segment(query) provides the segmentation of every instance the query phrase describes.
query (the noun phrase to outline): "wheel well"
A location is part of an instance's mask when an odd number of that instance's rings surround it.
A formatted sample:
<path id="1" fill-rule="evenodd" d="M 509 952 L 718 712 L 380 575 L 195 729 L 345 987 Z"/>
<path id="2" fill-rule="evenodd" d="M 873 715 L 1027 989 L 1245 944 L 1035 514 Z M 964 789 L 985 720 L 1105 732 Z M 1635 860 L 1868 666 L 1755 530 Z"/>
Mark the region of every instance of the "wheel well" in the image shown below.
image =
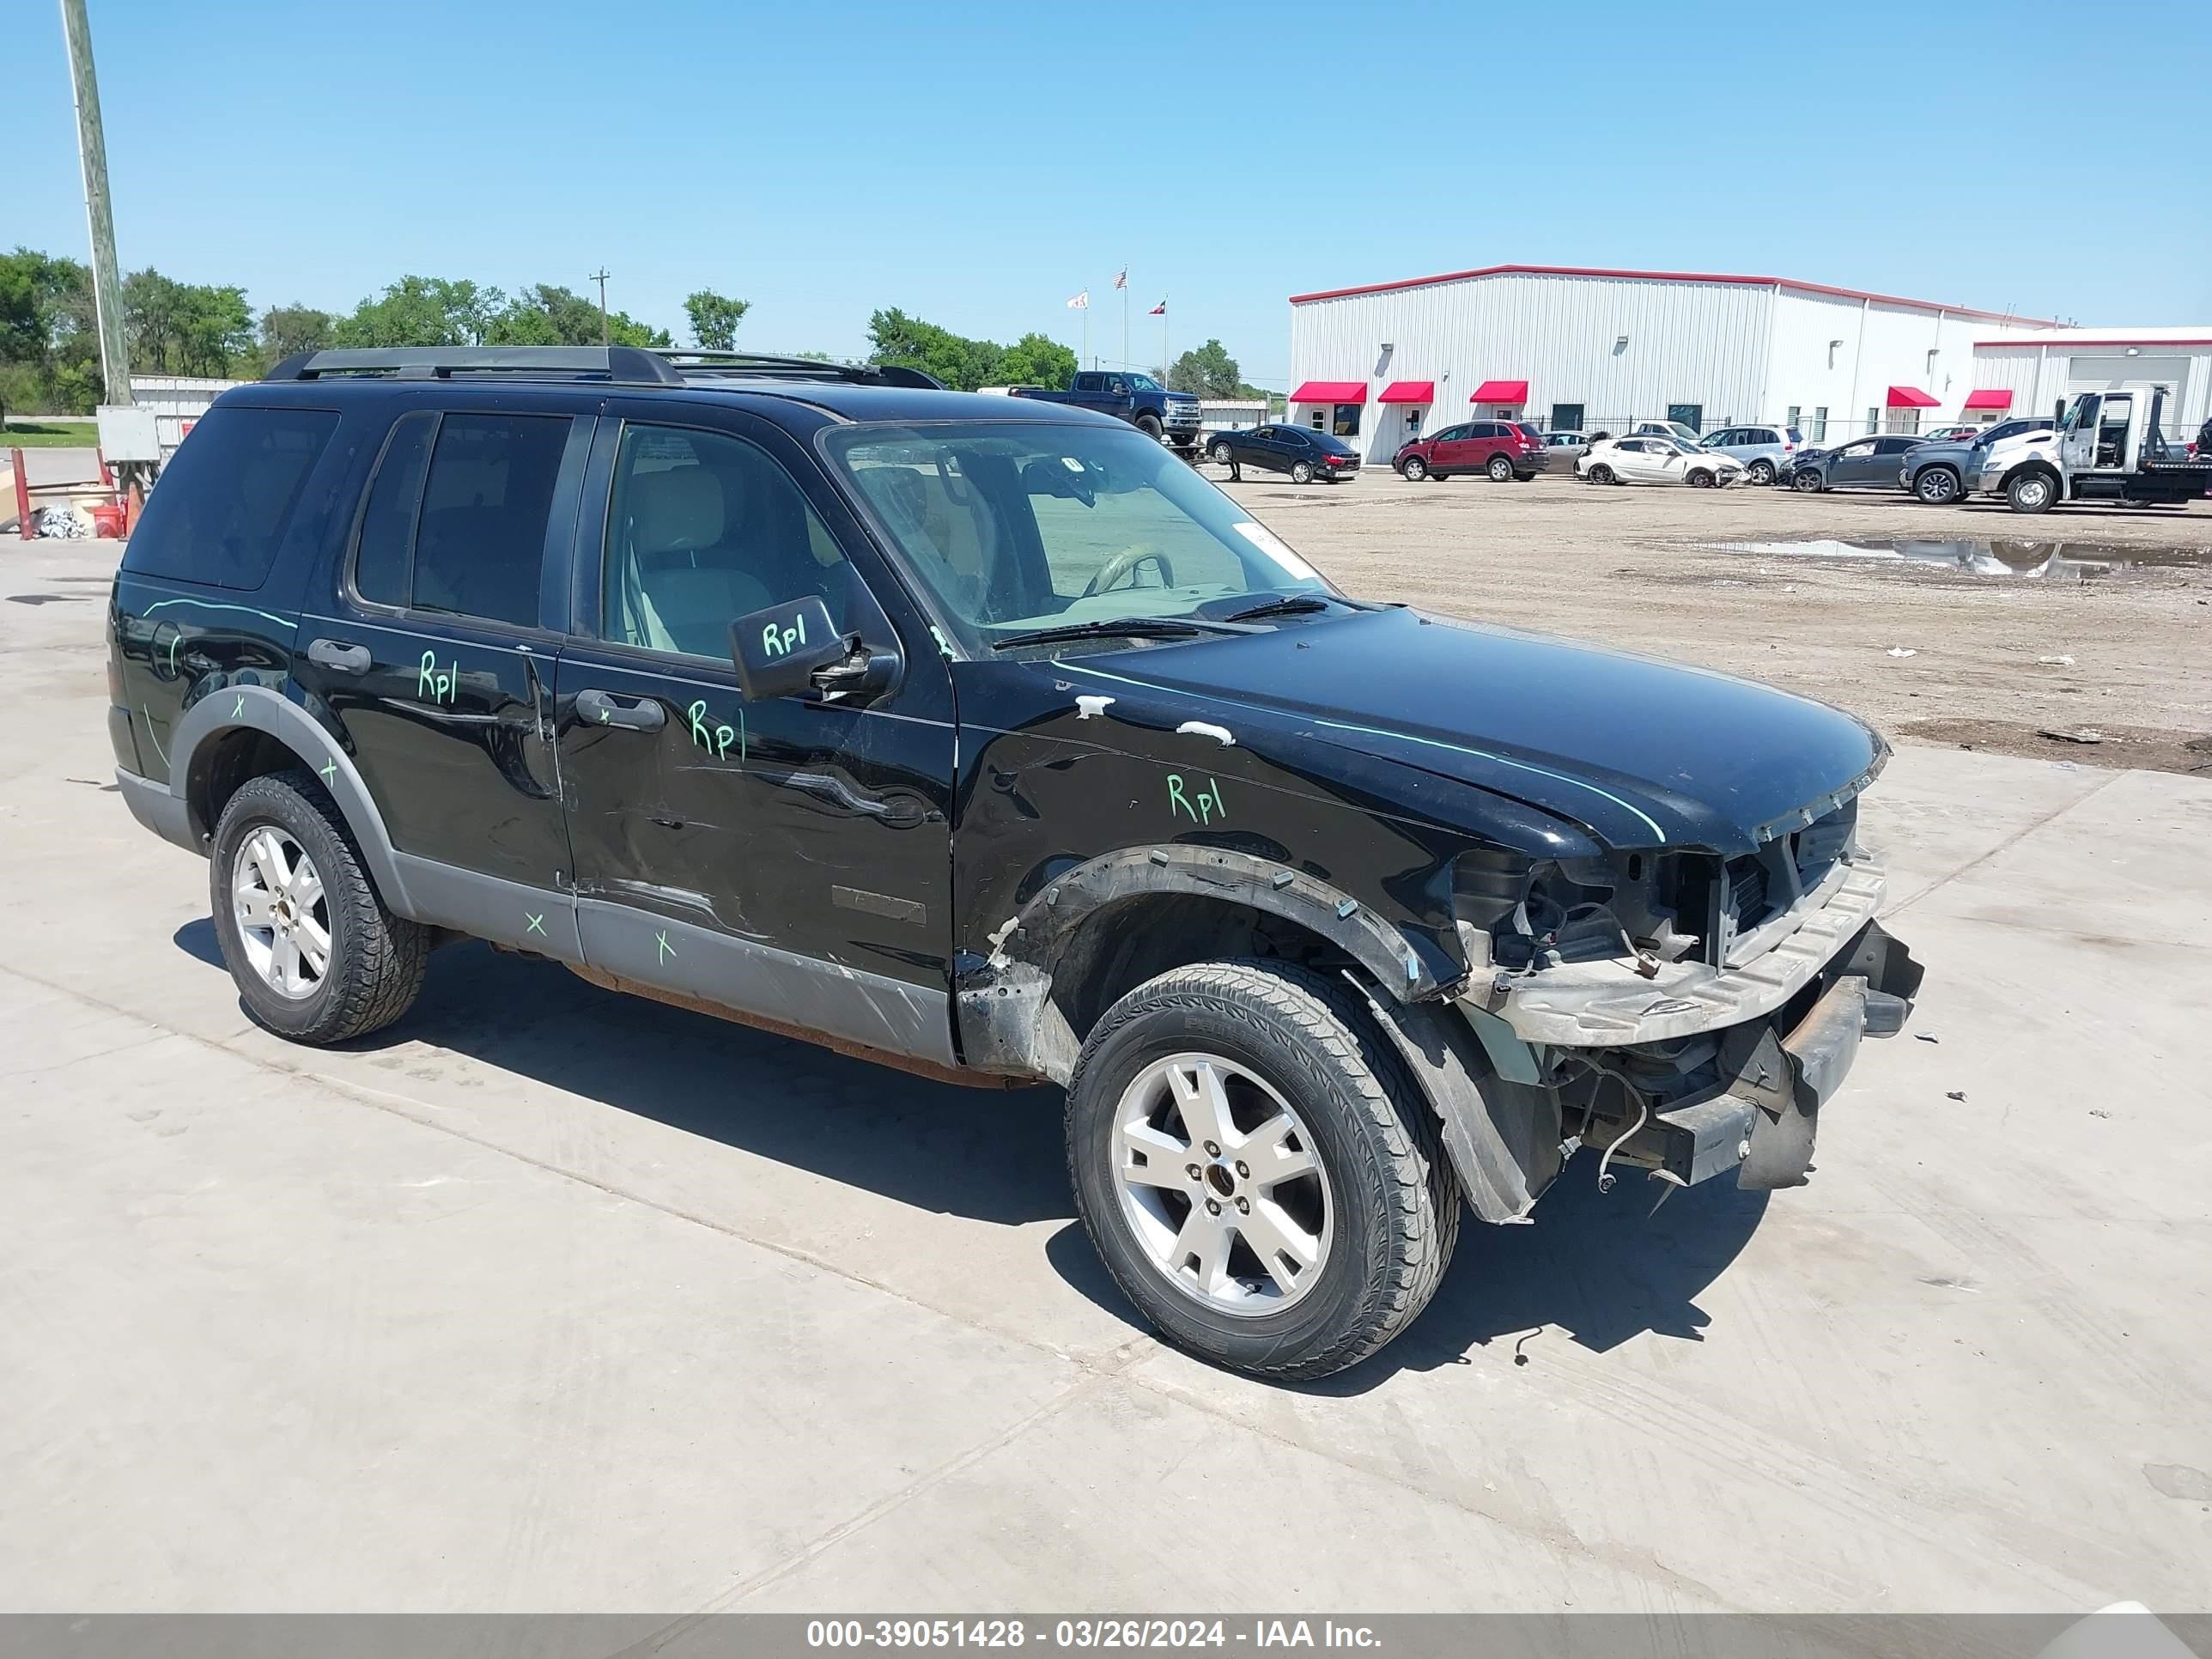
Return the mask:
<path id="1" fill-rule="evenodd" d="M 306 769 L 306 763 L 278 738 L 256 727 L 232 728 L 203 746 L 193 755 L 187 775 L 186 794 L 190 823 L 196 836 L 204 840 L 211 835 L 228 802 L 240 787 L 254 777 L 295 769 Z"/>
<path id="2" fill-rule="evenodd" d="M 1119 998 L 1146 981 L 1172 969 L 1231 957 L 1274 958 L 1330 973 L 1357 965 L 1350 952 L 1296 921 L 1226 899 L 1200 895 L 1158 892 L 1136 894 L 1098 907 L 1065 940 L 1052 969 L 1049 996 L 1079 1043 Z"/>

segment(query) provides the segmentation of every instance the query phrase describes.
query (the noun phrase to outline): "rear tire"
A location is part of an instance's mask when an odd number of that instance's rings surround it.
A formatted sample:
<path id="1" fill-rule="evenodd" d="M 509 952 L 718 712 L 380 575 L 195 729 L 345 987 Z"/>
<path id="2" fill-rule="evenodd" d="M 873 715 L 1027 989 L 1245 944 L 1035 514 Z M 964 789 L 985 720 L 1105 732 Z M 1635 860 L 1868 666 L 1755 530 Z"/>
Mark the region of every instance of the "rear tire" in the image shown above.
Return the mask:
<path id="1" fill-rule="evenodd" d="M 1289 472 L 1290 478 L 1294 483 L 1304 484 L 1311 482 L 1314 475 L 1312 467 L 1309 463 L 1301 460 L 1293 463 Z"/>
<path id="2" fill-rule="evenodd" d="M 1771 461 L 1762 459 L 1753 461 L 1747 472 L 1747 481 L 1755 485 L 1764 486 L 1771 484 L 1775 477 L 1775 470 Z"/>
<path id="3" fill-rule="evenodd" d="M 1586 476 L 1589 482 L 1594 484 L 1607 485 L 1614 482 L 1613 476 L 1609 467 L 1602 463 L 1589 467 Z"/>
<path id="4" fill-rule="evenodd" d="M 1209 458 L 1218 465 L 1229 465 L 1231 461 L 1231 450 L 1226 442 L 1217 442 L 1209 452 Z"/>
<path id="5" fill-rule="evenodd" d="M 1504 483 L 1511 480 L 1514 471 L 1511 461 L 1503 454 L 1492 458 L 1487 465 L 1487 474 L 1492 482 Z"/>
<path id="6" fill-rule="evenodd" d="M 1434 1296 L 1455 1245 L 1462 1199 L 1429 1109 L 1372 1018 L 1346 986 L 1280 962 L 1231 961 L 1170 969 L 1122 997 L 1087 1037 L 1068 1088 L 1066 1124 L 1070 1176 L 1080 1213 L 1108 1271 L 1168 1341 L 1207 1361 L 1260 1377 L 1300 1381 L 1333 1375 L 1375 1352 L 1407 1327 Z M 1267 1178 L 1275 1160 L 1304 1172 Z"/>
<path id="7" fill-rule="evenodd" d="M 252 778 L 230 798 L 219 818 L 210 847 L 210 897 L 220 948 L 249 1014 L 257 1023 L 295 1042 L 323 1046 L 367 1035 L 400 1019 L 417 999 L 427 967 L 431 931 L 387 909 L 368 878 L 352 837 L 332 802 L 309 773 L 293 771 Z M 270 940 L 248 950 L 247 920 L 270 909 L 284 884 L 257 875 L 278 860 L 254 857 L 258 850 L 288 847 L 291 868 L 317 884 L 315 901 L 295 910 L 289 927 L 269 926 Z M 308 988 L 291 994 L 281 988 L 263 964 L 282 937 L 303 939 L 313 933 L 325 939 L 325 962 Z"/>

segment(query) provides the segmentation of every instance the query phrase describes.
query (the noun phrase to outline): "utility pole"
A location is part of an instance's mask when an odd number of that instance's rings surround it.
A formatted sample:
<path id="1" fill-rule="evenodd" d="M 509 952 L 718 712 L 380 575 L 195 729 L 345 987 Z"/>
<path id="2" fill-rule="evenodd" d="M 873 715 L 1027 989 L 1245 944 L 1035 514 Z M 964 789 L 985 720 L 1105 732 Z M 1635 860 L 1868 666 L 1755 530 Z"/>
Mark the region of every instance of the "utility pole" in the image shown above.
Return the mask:
<path id="1" fill-rule="evenodd" d="M 599 307 L 602 326 L 602 345 L 605 346 L 611 343 L 606 300 L 606 283 L 610 275 L 603 266 L 588 278 L 598 283 L 599 295 Z"/>
<path id="2" fill-rule="evenodd" d="M 92 274 L 106 404 L 125 406 L 133 405 L 100 111 L 85 0 L 59 0 L 71 72 L 92 254 Z"/>

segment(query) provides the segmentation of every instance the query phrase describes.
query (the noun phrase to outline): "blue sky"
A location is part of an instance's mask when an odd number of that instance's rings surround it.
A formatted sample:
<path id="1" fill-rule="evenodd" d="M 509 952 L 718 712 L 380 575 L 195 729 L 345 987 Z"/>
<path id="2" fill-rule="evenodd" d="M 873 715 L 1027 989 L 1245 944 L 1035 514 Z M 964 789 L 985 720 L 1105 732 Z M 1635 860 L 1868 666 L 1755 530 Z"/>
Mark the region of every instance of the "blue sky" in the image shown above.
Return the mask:
<path id="1" fill-rule="evenodd" d="M 682 332 L 682 295 L 702 284 L 753 301 L 740 344 L 859 353 L 871 309 L 894 305 L 959 331 L 1006 340 L 1037 328 L 1077 344 L 1081 319 L 1063 301 L 1088 287 L 1093 351 L 1121 356 L 1117 269 L 1131 268 L 1133 357 L 1158 359 L 1157 300 L 1168 298 L 1174 349 L 1216 335 L 1262 385 L 1285 380 L 1290 293 L 1506 262 L 1764 273 L 2103 325 L 2212 321 L 2212 100 L 2181 96 L 2164 65 L 2212 62 L 2212 11 L 2161 8 L 2154 64 L 2081 5 L 1453 4 L 911 5 L 379 0 L 91 0 L 122 261 L 189 280 L 243 283 L 256 307 L 298 301 L 340 310 L 405 272 L 575 288 L 604 262 L 613 304 Z M 11 150 L 0 240 L 83 256 L 85 230 L 58 7 L 26 0 L 9 9 Z"/>

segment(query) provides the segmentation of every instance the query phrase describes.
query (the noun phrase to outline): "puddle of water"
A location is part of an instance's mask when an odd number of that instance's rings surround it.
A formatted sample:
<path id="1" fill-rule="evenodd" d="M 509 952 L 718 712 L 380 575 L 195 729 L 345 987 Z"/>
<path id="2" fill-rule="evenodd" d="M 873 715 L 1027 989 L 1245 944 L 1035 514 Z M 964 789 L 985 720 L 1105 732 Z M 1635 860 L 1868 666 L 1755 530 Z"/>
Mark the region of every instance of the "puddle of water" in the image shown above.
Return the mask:
<path id="1" fill-rule="evenodd" d="M 1698 544 L 1712 550 L 1763 557 L 1853 560 L 1922 565 L 1971 575 L 2079 581 L 2107 578 L 2150 568 L 2204 568 L 2209 550 L 1983 538 L 1944 539 L 1810 538 L 1775 541 L 1734 541 Z"/>

